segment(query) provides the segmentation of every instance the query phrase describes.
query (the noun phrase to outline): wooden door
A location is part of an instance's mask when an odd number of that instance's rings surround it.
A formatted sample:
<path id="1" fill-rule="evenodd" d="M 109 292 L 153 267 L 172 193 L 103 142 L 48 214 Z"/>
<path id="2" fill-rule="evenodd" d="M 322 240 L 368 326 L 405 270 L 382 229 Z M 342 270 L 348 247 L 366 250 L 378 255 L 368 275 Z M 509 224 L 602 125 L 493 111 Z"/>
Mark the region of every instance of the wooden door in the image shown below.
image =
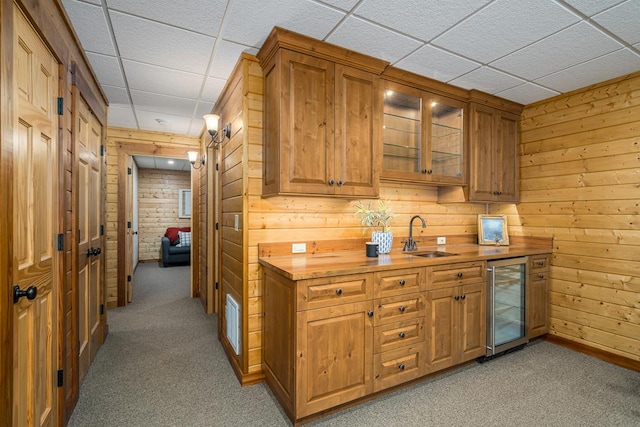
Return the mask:
<path id="1" fill-rule="evenodd" d="M 513 202 L 517 202 L 519 197 L 518 191 L 519 161 L 519 116 L 517 115 L 505 112 L 499 112 L 497 125 L 496 148 L 495 152 L 496 160 L 495 166 L 496 180 L 497 201 Z"/>
<path id="2" fill-rule="evenodd" d="M 338 181 L 334 174 L 334 92 L 334 64 L 328 61 L 284 50 L 282 54 L 281 64 L 282 84 L 280 134 L 280 191 L 286 193 L 332 194 L 334 186 L 329 185 L 330 180 Z"/>
<path id="3" fill-rule="evenodd" d="M 330 307 L 299 312 L 297 320 L 296 363 L 296 417 L 301 418 L 372 393 L 373 345 L 373 302 L 361 302 L 359 303 L 337 305 Z"/>
<path id="4" fill-rule="evenodd" d="M 456 317 L 458 313 L 458 303 L 454 297 L 457 293 L 458 286 L 432 290 L 427 292 L 427 305 L 430 318 L 427 319 L 427 340 L 428 344 L 427 355 L 427 372 L 434 372 L 452 366 L 456 363 L 457 344 L 456 343 Z"/>
<path id="5" fill-rule="evenodd" d="M 460 363 L 482 356 L 486 355 L 486 309 L 485 282 L 462 286 L 459 303 L 459 326 L 458 330 L 459 334 L 459 358 L 457 362 Z"/>
<path id="6" fill-rule="evenodd" d="M 102 134 L 102 127 L 79 93 L 78 89 L 74 87 L 74 129 L 78 154 L 78 210 L 78 305 L 79 383 L 81 383 L 102 341 L 102 330 L 101 315 L 103 300 L 103 246 L 100 227 L 102 223 L 102 168 L 100 150 Z"/>
<path id="7" fill-rule="evenodd" d="M 133 188 L 133 159 L 131 155 L 126 155 L 126 166 L 127 170 L 126 179 L 126 197 L 125 210 L 124 210 L 126 218 L 125 231 L 126 240 L 125 241 L 125 276 L 126 289 L 125 291 L 127 304 L 132 302 L 132 286 L 134 262 L 133 261 L 133 230 L 132 226 L 133 218 L 133 197 L 134 193 Z"/>
<path id="8" fill-rule="evenodd" d="M 20 298 L 14 305 L 13 337 L 13 426 L 52 426 L 58 424 L 58 410 L 56 385 L 58 356 L 58 284 L 56 279 L 59 261 L 54 245 L 58 222 L 58 153 L 57 144 L 58 122 L 56 107 L 59 66 L 24 16 L 14 6 L 15 40 L 13 60 L 16 101 L 13 167 L 13 238 L 6 241 L 13 243 L 13 264 L 11 272 L 14 284 L 24 291 L 29 290 L 29 296 Z"/>
<path id="9" fill-rule="evenodd" d="M 379 78 L 371 73 L 336 64 L 335 69 L 335 164 L 334 181 L 335 194 L 345 195 L 377 197 L 379 192 L 379 173 L 381 161 L 379 157 L 381 110 L 381 92 L 379 88 Z"/>
<path id="10" fill-rule="evenodd" d="M 494 109 L 472 103 L 471 114 L 470 145 L 470 161 L 469 194 L 470 200 L 483 201 L 492 201 L 494 198 L 495 185 L 493 176 L 494 164 L 494 141 L 496 134 L 494 116 L 496 112 Z"/>

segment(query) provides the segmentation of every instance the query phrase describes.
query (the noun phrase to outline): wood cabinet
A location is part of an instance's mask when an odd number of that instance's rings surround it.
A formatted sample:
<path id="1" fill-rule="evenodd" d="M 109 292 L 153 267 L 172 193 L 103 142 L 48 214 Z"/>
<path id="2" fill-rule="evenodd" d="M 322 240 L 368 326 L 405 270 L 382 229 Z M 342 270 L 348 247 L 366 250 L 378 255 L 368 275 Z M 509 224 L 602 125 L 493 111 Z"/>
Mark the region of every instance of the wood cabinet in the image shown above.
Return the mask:
<path id="1" fill-rule="evenodd" d="M 537 255 L 529 257 L 529 273 L 526 297 L 527 327 L 527 337 L 531 339 L 548 333 L 549 327 L 549 255 Z"/>
<path id="2" fill-rule="evenodd" d="M 471 102 L 470 107 L 470 158 L 469 201 L 498 202 L 517 202 L 519 198 L 518 188 L 519 168 L 519 115 L 487 106 Z"/>
<path id="3" fill-rule="evenodd" d="M 379 190 L 379 153 L 380 139 L 381 103 L 380 78 L 374 73 L 307 54 L 280 48 L 263 67 L 264 75 L 264 132 L 263 195 L 291 194 L 302 195 L 323 195 L 357 197 L 377 197 Z"/>
<path id="4" fill-rule="evenodd" d="M 466 183 L 466 162 L 464 138 L 464 117 L 465 103 L 394 82 L 385 80 L 383 102 L 383 129 L 382 178 L 410 182 L 427 182 L 431 183 L 461 185 Z"/>
<path id="5" fill-rule="evenodd" d="M 486 351 L 486 317 L 485 274 L 486 264 L 482 262 L 473 262 L 434 267 L 426 294 L 427 298 L 427 309 L 430 314 L 430 320 L 427 330 L 427 371 L 432 372 L 447 368 L 483 355 Z"/>

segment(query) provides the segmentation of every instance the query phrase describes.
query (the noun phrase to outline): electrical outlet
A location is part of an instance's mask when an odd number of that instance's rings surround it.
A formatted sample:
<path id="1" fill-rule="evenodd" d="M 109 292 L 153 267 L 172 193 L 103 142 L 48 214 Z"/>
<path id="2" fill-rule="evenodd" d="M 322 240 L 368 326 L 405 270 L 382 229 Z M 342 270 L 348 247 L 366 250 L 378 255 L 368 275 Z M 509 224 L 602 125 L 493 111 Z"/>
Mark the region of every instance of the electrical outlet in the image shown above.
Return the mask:
<path id="1" fill-rule="evenodd" d="M 437 237 L 437 243 L 438 245 L 442 245 L 446 244 L 446 237 Z"/>
<path id="2" fill-rule="evenodd" d="M 292 253 L 306 253 L 306 243 L 295 243 L 293 244 L 292 245 Z"/>

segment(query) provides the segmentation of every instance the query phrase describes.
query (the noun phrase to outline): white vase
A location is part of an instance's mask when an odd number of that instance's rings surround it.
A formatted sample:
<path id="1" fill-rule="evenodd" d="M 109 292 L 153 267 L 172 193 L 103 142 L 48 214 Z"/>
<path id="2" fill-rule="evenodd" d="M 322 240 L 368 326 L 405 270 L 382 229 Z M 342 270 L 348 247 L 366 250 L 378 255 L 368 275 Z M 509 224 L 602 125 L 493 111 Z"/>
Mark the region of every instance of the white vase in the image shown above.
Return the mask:
<path id="1" fill-rule="evenodd" d="M 390 253 L 393 241 L 393 232 L 372 232 L 371 241 L 378 243 L 379 247 L 379 254 L 386 254 Z"/>

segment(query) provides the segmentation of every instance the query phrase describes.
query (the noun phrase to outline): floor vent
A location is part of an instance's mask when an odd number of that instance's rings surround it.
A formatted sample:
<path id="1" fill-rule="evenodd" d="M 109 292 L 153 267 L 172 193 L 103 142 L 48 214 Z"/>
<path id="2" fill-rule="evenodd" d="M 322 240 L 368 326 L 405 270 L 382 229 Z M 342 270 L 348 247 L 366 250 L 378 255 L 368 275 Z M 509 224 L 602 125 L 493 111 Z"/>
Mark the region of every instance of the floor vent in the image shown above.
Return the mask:
<path id="1" fill-rule="evenodd" d="M 226 294 L 226 336 L 236 355 L 239 355 L 240 351 L 240 324 L 239 320 L 240 314 L 240 309 L 238 304 L 230 294 Z"/>

